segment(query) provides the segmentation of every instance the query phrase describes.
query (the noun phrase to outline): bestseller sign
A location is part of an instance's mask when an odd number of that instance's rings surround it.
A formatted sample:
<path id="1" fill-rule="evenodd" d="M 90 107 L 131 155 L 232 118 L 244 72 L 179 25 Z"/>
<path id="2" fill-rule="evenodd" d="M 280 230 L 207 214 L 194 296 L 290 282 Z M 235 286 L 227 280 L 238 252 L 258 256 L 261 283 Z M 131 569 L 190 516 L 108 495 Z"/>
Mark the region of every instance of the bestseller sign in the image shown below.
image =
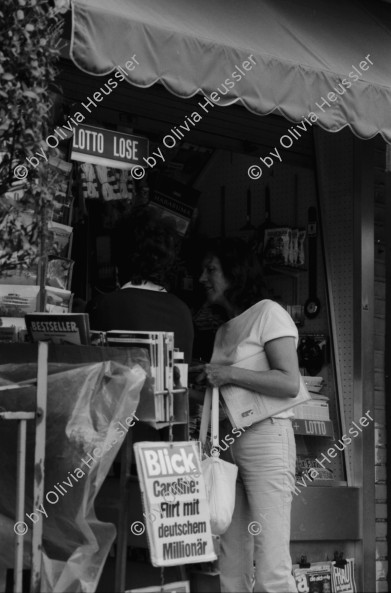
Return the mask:
<path id="1" fill-rule="evenodd" d="M 135 166 L 143 165 L 143 159 L 148 157 L 149 144 L 147 138 L 110 130 L 85 125 L 81 125 L 74 129 L 72 147 L 71 160 L 80 161 L 86 163 L 91 163 L 119 169 L 131 169 Z"/>

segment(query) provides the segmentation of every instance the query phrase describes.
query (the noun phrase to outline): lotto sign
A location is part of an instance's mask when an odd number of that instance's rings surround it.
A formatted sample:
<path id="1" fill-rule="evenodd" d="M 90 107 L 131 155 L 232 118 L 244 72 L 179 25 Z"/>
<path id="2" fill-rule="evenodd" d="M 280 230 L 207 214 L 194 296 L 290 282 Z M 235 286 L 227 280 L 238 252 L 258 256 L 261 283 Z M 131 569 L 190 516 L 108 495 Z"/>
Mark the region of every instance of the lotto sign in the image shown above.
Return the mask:
<path id="1" fill-rule="evenodd" d="M 132 169 L 133 167 L 144 163 L 143 158 L 148 156 L 149 144 L 147 138 L 123 133 L 111 130 L 84 125 L 79 125 L 73 133 L 71 160 L 123 169 Z"/>
<path id="2" fill-rule="evenodd" d="M 211 534 L 209 510 L 196 442 L 189 442 L 148 442 L 136 443 L 134 447 L 145 511 L 144 515 L 150 548 L 151 559 L 153 566 L 168 566 L 216 560 Z"/>

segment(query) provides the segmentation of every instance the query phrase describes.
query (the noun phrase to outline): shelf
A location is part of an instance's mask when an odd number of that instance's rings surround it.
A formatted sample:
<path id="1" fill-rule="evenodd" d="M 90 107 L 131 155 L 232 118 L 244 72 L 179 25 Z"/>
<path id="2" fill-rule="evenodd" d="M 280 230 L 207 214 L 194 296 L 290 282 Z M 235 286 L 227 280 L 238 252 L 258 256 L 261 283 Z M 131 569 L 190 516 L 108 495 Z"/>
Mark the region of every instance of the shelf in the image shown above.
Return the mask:
<path id="1" fill-rule="evenodd" d="M 159 422 L 152 420 L 154 419 L 148 420 L 142 420 L 140 419 L 139 421 L 150 426 L 152 426 L 157 430 L 159 430 L 167 427 L 171 425 L 174 426 L 182 425 L 186 425 L 188 424 L 187 420 L 181 421 L 174 421 L 170 423 L 169 421 L 159 421 Z"/>
<path id="2" fill-rule="evenodd" d="M 302 435 L 316 436 L 332 438 L 334 437 L 333 421 L 329 420 L 310 420 L 294 419 L 292 424 L 295 434 Z"/>
<path id="3" fill-rule="evenodd" d="M 309 271 L 305 268 L 301 268 L 292 266 L 284 266 L 265 264 L 265 276 L 271 276 L 273 272 L 278 274 L 287 275 L 291 277 L 298 278 L 301 273 Z"/>
<path id="4" fill-rule="evenodd" d="M 305 488 L 328 488 L 343 487 L 347 487 L 347 482 L 342 480 L 337 480 L 333 479 L 327 480 L 316 478 L 311 482 L 305 479 L 306 483 L 305 487 L 301 482 L 295 480 L 295 487 L 299 488 L 302 492 Z M 311 468 L 316 470 L 318 468 L 314 467 L 316 468 Z"/>

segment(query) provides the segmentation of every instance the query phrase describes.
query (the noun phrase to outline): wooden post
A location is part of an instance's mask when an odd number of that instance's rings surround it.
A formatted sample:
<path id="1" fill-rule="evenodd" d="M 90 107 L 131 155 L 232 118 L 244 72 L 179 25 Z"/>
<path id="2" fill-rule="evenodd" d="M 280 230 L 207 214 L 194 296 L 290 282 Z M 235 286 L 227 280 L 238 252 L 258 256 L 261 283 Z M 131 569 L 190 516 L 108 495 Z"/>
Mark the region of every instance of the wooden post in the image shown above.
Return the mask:
<path id="1" fill-rule="evenodd" d="M 44 490 L 45 462 L 46 427 L 47 405 L 48 358 L 48 343 L 39 341 L 38 348 L 37 398 L 36 404 L 35 435 L 34 474 L 33 508 L 38 508 L 43 504 Z M 33 525 L 32 540 L 32 564 L 30 588 L 31 593 L 39 593 L 41 581 L 42 545 L 43 519 Z"/>

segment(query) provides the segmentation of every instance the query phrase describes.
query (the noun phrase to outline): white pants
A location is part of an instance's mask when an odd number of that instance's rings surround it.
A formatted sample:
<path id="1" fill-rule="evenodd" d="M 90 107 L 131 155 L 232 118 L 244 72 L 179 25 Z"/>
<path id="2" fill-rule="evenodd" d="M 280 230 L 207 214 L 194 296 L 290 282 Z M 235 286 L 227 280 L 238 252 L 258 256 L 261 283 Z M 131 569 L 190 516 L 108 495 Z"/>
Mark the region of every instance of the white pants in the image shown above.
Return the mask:
<path id="1" fill-rule="evenodd" d="M 225 452 L 221 454 L 223 459 L 235 462 L 239 468 L 236 490 L 235 508 L 232 522 L 227 532 L 221 536 L 220 574 L 221 592 L 226 593 L 245 593 L 253 591 L 254 562 L 255 562 L 255 593 L 297 593 L 294 579 L 291 574 L 292 566 L 289 547 L 290 543 L 290 519 L 292 495 L 295 478 L 295 461 L 296 453 L 294 435 L 290 419 L 268 419 L 246 429 Z M 232 435 L 232 426 L 226 421 L 220 425 L 220 443 L 226 433 Z"/>

